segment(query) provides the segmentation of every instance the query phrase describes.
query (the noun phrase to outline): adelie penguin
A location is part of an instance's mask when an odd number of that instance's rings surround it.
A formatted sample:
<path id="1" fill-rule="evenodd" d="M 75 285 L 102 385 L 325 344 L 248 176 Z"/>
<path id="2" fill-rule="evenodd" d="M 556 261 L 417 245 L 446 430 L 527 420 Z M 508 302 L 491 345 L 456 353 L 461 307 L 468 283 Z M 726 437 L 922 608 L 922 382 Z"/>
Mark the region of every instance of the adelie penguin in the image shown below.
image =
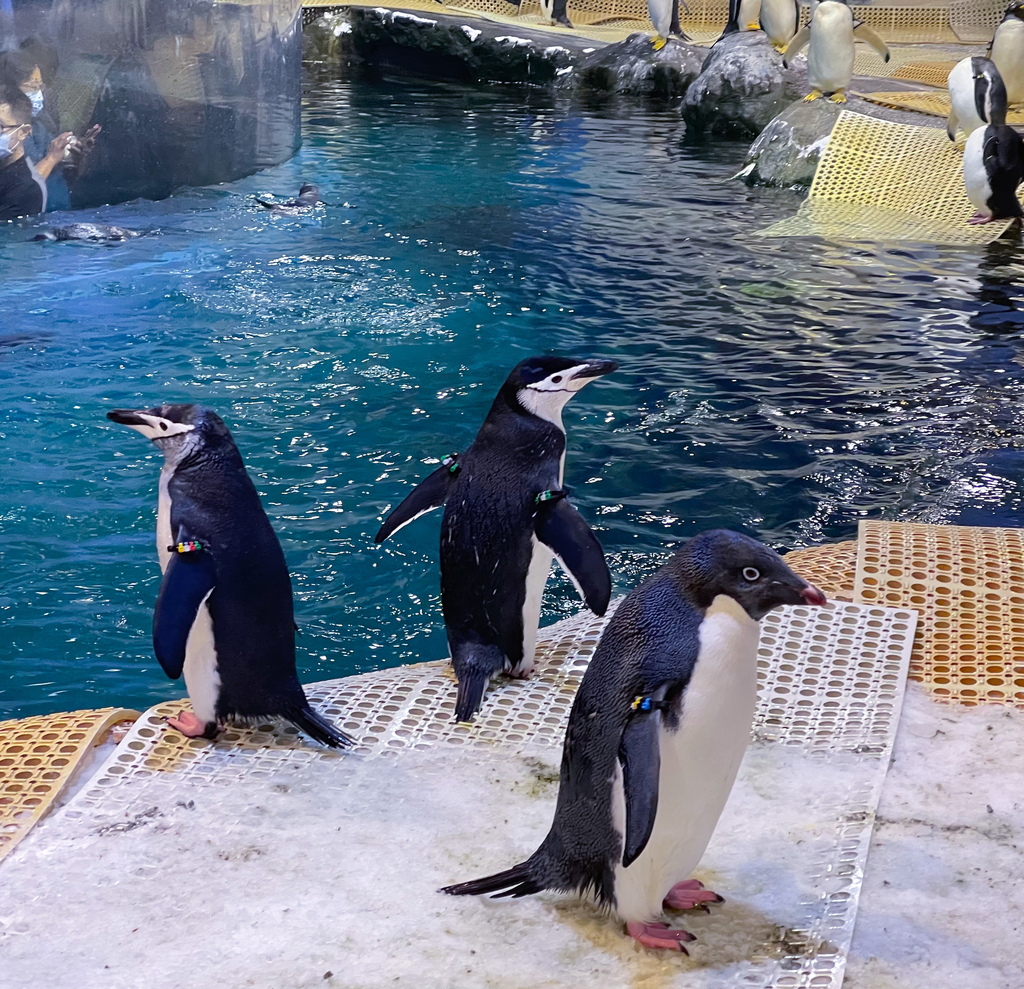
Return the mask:
<path id="1" fill-rule="evenodd" d="M 756 706 L 758 621 L 781 605 L 825 605 L 823 593 L 792 572 L 778 554 L 748 536 L 717 529 L 692 538 L 660 570 L 624 599 L 608 624 L 574 700 L 565 738 L 555 816 L 549 834 L 531 858 L 499 874 L 445 888 L 444 892 L 518 897 L 548 889 L 590 894 L 625 920 L 627 933 L 647 948 L 680 950 L 694 935 L 663 923 L 664 908 L 687 909 L 722 900 L 689 876 L 700 861 L 730 792 L 748 742 Z"/>
<path id="2" fill-rule="evenodd" d="M 615 362 L 535 356 L 518 364 L 506 379 L 473 443 L 463 454 L 450 456 L 387 516 L 375 539 L 378 544 L 419 516 L 444 505 L 440 545 L 442 607 L 458 689 L 455 719 L 468 722 L 479 709 L 489 680 L 503 670 L 515 678 L 527 677 L 532 672 L 542 595 L 553 557 L 558 559 L 595 615 L 603 615 L 610 597 L 610 576 L 599 542 L 568 498 L 563 483 L 566 438 L 562 420 L 562 407 L 586 384 L 617 369 Z"/>
<path id="3" fill-rule="evenodd" d="M 352 740 L 311 709 L 296 672 L 292 589 L 284 555 L 229 430 L 217 414 L 199 405 L 164 405 L 146 410 L 113 409 L 106 418 L 135 430 L 156 444 L 165 457 L 160 475 L 157 520 L 157 552 L 163 576 L 154 615 L 153 644 L 158 661 L 171 679 L 184 676 L 193 711 L 167 721 L 186 736 L 215 738 L 219 723 L 233 719 L 247 720 L 278 716 L 291 722 L 315 740 L 332 747 L 351 745 Z"/>
<path id="4" fill-rule="evenodd" d="M 888 48 L 875 32 L 862 22 L 855 20 L 849 6 L 839 0 L 824 0 L 815 7 L 809 24 L 799 31 L 786 47 L 782 63 L 786 68 L 804 46 L 808 46 L 807 64 L 808 80 L 813 90 L 804 99 L 809 102 L 826 95 L 834 103 L 845 103 L 847 99 L 845 92 L 852 78 L 855 55 L 855 41 L 862 41 L 870 45 L 888 62 L 890 55 Z"/>
<path id="5" fill-rule="evenodd" d="M 973 108 L 983 120 L 982 126 L 971 128 L 965 145 L 962 165 L 966 195 L 977 210 L 968 222 L 974 225 L 1002 219 L 1021 218 L 1024 214 L 1017 196 L 1017 189 L 1024 177 L 1024 142 L 1015 130 L 1005 123 L 1007 108 L 1006 92 L 995 64 L 988 59 L 975 58 L 963 61 L 971 63 Z M 950 76 L 950 93 L 954 91 L 954 73 L 965 63 L 961 62 Z"/>

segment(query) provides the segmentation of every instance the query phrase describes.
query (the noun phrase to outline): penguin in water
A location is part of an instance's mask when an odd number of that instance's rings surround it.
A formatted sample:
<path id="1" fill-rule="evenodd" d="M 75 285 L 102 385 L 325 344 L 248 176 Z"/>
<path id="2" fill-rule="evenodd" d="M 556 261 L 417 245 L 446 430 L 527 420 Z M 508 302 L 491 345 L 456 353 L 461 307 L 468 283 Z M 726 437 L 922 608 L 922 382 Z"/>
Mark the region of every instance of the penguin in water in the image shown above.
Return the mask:
<path id="1" fill-rule="evenodd" d="M 318 187 L 309 183 L 305 183 L 300 188 L 297 198 L 279 203 L 257 198 L 257 202 L 265 208 L 275 213 L 293 215 L 301 213 L 314 207 L 320 202 L 319 191 Z"/>
<path id="2" fill-rule="evenodd" d="M 787 46 L 782 60 L 785 68 L 804 46 L 808 46 L 808 79 L 813 89 L 804 100 L 813 101 L 826 94 L 833 103 L 845 103 L 847 99 L 845 93 L 852 77 L 855 57 L 855 41 L 862 41 L 870 45 L 888 62 L 891 54 L 879 36 L 864 23 L 854 19 L 851 9 L 842 0 L 823 0 L 814 10 L 810 23 L 800 30 Z"/>
<path id="3" fill-rule="evenodd" d="M 762 0 L 729 0 L 729 18 L 722 36 L 732 33 L 758 30 L 760 26 L 759 22 Z"/>
<path id="4" fill-rule="evenodd" d="M 1001 23 L 997 27 L 989 51 L 989 57 L 995 64 L 1003 80 L 1007 95 L 1008 104 L 1013 105 L 1024 102 L 1024 0 L 1016 0 L 1007 7 Z"/>
<path id="5" fill-rule="evenodd" d="M 74 223 L 66 226 L 52 227 L 32 238 L 36 241 L 81 241 L 104 242 L 122 241 L 142 236 L 141 232 L 126 228 L 111 225 L 92 223 Z"/>
<path id="6" fill-rule="evenodd" d="M 657 34 L 651 40 L 655 51 L 659 51 L 665 47 L 670 36 L 676 37 L 683 41 L 690 41 L 689 36 L 682 31 L 679 19 L 679 0 L 647 0 L 648 14 Z"/>
<path id="7" fill-rule="evenodd" d="M 532 672 L 542 595 L 553 558 L 557 558 L 594 614 L 605 614 L 612 584 L 601 546 L 579 512 L 569 503 L 563 481 L 566 438 L 561 416 L 564 405 L 586 384 L 617 369 L 613 361 L 534 357 L 520 362 L 507 377 L 473 443 L 462 455 L 452 454 L 388 515 L 374 540 L 379 544 L 414 519 L 444 505 L 440 546 L 442 607 L 458 690 L 454 719 L 468 722 L 479 709 L 489 680 L 504 669 L 513 677 L 524 678 Z"/>
<path id="8" fill-rule="evenodd" d="M 156 444 L 165 457 L 160 475 L 157 523 L 157 550 L 163 576 L 154 615 L 153 638 L 156 657 L 171 680 L 184 675 L 193 711 L 167 720 L 170 725 L 190 737 L 215 738 L 219 722 L 236 717 L 241 720 L 281 716 L 324 745 L 335 747 L 353 744 L 352 740 L 311 709 L 296 674 L 292 590 L 284 555 L 227 426 L 212 410 L 191 404 L 161 406 L 144 411 L 121 409 L 110 411 L 106 418 L 136 430 Z"/>
<path id="9" fill-rule="evenodd" d="M 758 621 L 779 605 L 825 605 L 825 595 L 791 571 L 778 554 L 748 536 L 717 529 L 692 538 L 660 570 L 623 600 L 606 628 L 577 693 L 567 726 L 555 815 L 549 834 L 530 859 L 496 875 L 444 888 L 453 895 L 489 893 L 517 897 L 549 889 L 590 893 L 625 920 L 627 933 L 646 947 L 686 951 L 682 942 L 695 940 L 689 932 L 670 928 L 661 920 L 664 908 L 686 909 L 722 899 L 687 877 L 699 863 L 730 792 L 749 738 L 756 706 Z"/>
<path id="10" fill-rule="evenodd" d="M 966 139 L 976 130 L 995 122 L 993 116 L 1001 106 L 1004 124 L 1007 100 L 1005 88 L 999 72 L 994 63 L 988 59 L 980 57 L 967 57 L 958 62 L 948 75 L 947 82 L 950 97 L 951 109 L 947 122 L 947 134 L 950 140 L 955 140 L 958 129 L 963 130 Z"/>
<path id="11" fill-rule="evenodd" d="M 573 27 L 567 13 L 567 0 L 540 0 L 540 6 L 543 15 L 550 24 L 561 24 L 567 27 Z"/>
<path id="12" fill-rule="evenodd" d="M 769 41 L 778 52 L 783 52 L 798 30 L 800 19 L 800 9 L 799 0 L 762 0 L 760 12 L 760 26 L 767 36 Z"/>
<path id="13" fill-rule="evenodd" d="M 1024 176 L 1024 142 L 1016 131 L 1005 123 L 1007 108 L 1006 91 L 995 64 L 985 58 L 970 59 L 973 76 L 975 103 L 974 110 L 985 118 L 983 125 L 975 127 L 969 132 L 965 146 L 962 166 L 966 193 L 977 211 L 969 220 L 972 225 L 983 224 L 994 220 L 1024 217 L 1016 192 Z M 950 76 L 950 91 L 953 92 L 953 72 Z"/>

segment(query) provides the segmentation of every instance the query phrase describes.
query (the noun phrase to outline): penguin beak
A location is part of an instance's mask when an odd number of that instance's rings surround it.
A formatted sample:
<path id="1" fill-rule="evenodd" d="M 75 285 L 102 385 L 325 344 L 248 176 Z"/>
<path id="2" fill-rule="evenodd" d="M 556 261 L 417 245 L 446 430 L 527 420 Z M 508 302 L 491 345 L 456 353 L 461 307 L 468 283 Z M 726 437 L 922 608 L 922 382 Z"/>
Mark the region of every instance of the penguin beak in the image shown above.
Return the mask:
<path id="1" fill-rule="evenodd" d="M 144 419 L 140 415 L 137 411 L 124 409 L 116 409 L 108 412 L 107 417 L 110 421 L 127 426 L 146 426 L 150 424 Z"/>
<path id="2" fill-rule="evenodd" d="M 609 374 L 618 369 L 618 364 L 614 361 L 591 361 L 582 367 L 573 375 L 572 380 L 588 380 Z"/>
<path id="3" fill-rule="evenodd" d="M 827 604 L 827 599 L 821 590 L 810 584 L 800 589 L 799 594 L 808 605 L 817 606 L 823 606 Z"/>

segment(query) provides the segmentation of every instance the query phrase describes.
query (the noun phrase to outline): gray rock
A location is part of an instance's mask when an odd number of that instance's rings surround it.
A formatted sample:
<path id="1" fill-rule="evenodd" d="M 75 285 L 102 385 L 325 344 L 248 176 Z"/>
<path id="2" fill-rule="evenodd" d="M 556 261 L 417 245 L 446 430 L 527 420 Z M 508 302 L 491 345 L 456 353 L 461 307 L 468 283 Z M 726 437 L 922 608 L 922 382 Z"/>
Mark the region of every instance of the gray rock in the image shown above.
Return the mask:
<path id="1" fill-rule="evenodd" d="M 707 51 L 672 38 L 659 52 L 654 50 L 650 35 L 637 33 L 631 35 L 625 40 L 600 49 L 583 59 L 574 73 L 577 88 L 616 93 L 668 97 L 682 96 L 699 73 Z"/>
<path id="2" fill-rule="evenodd" d="M 335 70 L 351 61 L 355 55 L 352 43 L 352 28 L 348 10 L 324 14 L 303 26 L 303 60 L 307 65 L 311 64 Z"/>
<path id="3" fill-rule="evenodd" d="M 806 91 L 806 61 L 800 57 L 787 69 L 783 68 L 781 54 L 775 51 L 762 31 L 729 34 L 716 42 L 702 68 L 701 73 L 688 89 L 683 100 L 682 111 L 690 136 L 713 135 L 755 138 L 772 119 Z"/>
<path id="4" fill-rule="evenodd" d="M 770 121 L 749 149 L 740 176 L 750 184 L 761 184 L 780 187 L 809 186 L 814 176 L 819 160 L 827 145 L 829 135 L 843 107 L 823 99 L 810 103 L 796 102 Z"/>

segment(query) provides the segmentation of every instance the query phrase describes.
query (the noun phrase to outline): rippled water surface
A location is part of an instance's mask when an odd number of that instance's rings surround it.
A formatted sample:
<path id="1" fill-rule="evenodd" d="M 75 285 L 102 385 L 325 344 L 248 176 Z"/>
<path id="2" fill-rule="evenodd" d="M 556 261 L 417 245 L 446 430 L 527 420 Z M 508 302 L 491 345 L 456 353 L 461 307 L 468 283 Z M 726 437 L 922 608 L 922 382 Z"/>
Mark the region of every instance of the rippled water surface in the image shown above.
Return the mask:
<path id="1" fill-rule="evenodd" d="M 586 108 L 541 97 L 419 85 L 334 83 L 315 87 L 307 99 L 305 148 L 288 164 L 238 183 L 100 211 L 102 219 L 155 232 L 116 247 L 27 242 L 34 229 L 4 230 L 0 241 L 0 717 L 111 704 L 142 706 L 183 692 L 160 672 L 150 647 L 151 612 L 159 582 L 153 534 L 159 454 L 137 434 L 106 422 L 107 408 L 193 400 L 214 406 L 231 426 L 286 551 L 295 586 L 301 672 L 306 681 L 446 655 L 436 563 L 439 514 L 422 519 L 379 549 L 371 541 L 381 518 L 442 455 L 467 446 L 510 366 L 540 351 L 615 358 L 622 370 L 584 390 L 567 409 L 567 483 L 608 551 L 617 593 L 656 567 L 671 542 L 713 525 L 740 528 L 780 548 L 852 537 L 864 517 L 1018 524 L 1022 380 L 1020 249 L 850 248 L 809 241 L 754 239 L 751 232 L 795 210 L 796 196 L 724 181 L 742 162 L 742 145 L 686 147 L 676 114 L 618 105 Z M 303 179 L 317 181 L 327 205 L 309 217 L 274 217 L 254 205 L 253 192 L 293 195 Z M 572 588 L 560 576 L 549 584 L 547 619 L 577 608 Z"/>

